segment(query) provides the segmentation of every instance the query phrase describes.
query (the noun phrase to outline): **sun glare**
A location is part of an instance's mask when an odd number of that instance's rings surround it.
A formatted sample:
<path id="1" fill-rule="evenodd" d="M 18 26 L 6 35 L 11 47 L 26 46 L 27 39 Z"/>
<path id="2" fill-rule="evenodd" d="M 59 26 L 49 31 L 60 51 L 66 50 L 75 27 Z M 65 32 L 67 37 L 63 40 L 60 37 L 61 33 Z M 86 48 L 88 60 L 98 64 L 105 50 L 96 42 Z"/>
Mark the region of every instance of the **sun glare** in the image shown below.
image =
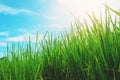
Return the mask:
<path id="1" fill-rule="evenodd" d="M 73 14 L 74 14 L 75 17 L 77 15 L 78 17 L 78 14 L 85 12 L 91 13 L 90 12 L 98 13 L 102 10 L 103 10 L 104 7 L 102 6 L 105 4 L 105 0 L 58 0 L 59 3 L 67 10 Z"/>

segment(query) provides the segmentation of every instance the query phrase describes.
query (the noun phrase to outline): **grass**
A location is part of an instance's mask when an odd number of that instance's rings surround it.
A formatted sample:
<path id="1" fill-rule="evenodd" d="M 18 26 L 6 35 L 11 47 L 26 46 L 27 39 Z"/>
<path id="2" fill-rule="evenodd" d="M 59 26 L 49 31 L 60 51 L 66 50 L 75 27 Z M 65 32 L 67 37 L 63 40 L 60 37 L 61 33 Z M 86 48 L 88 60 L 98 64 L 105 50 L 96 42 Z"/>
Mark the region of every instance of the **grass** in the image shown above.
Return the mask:
<path id="1" fill-rule="evenodd" d="M 113 19 L 109 12 L 112 11 L 119 17 L 120 13 L 119 12 L 114 10 L 107 6 L 105 7 L 107 7 L 105 20 L 103 20 L 101 15 L 101 17 L 99 21 L 94 15 L 88 17 L 91 19 L 92 25 L 89 25 L 85 20 L 85 23 L 82 23 L 78 20 L 74 21 L 76 22 L 70 26 L 72 26 L 76 27 L 75 28 L 71 28 L 71 32 L 69 33 L 66 32 L 62 33 L 60 37 L 54 37 L 48 34 L 47 33 L 48 39 L 44 39 L 40 42 L 37 40 L 39 36 L 36 33 L 36 43 L 34 46 L 32 45 L 30 39 L 25 48 L 23 48 L 19 43 L 16 51 L 14 44 L 13 46 L 12 44 L 12 48 L 10 51 L 8 46 L 7 49 L 6 53 L 7 53 L 6 57 L 0 60 L 0 80 L 120 80 L 120 20 L 118 20 L 118 18 Z"/>

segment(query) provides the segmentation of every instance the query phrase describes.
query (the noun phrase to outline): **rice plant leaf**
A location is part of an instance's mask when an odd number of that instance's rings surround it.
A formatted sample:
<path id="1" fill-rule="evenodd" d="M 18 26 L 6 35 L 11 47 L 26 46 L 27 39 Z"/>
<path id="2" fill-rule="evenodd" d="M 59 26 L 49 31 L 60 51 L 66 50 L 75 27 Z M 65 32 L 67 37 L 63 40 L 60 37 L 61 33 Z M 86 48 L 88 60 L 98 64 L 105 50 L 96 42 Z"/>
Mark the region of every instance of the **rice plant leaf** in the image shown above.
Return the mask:
<path id="1" fill-rule="evenodd" d="M 105 7 L 113 12 L 119 16 L 120 16 L 120 12 L 113 9 L 106 5 L 105 6 Z"/>

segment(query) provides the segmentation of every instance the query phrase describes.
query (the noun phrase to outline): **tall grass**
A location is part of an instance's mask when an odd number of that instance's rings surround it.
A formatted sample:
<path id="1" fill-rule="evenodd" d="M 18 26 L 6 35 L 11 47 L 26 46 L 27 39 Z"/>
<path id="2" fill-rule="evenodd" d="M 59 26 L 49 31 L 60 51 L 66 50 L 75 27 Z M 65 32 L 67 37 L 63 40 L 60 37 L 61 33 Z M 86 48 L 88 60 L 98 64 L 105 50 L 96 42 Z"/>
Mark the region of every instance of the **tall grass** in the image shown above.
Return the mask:
<path id="1" fill-rule="evenodd" d="M 41 42 L 37 41 L 38 37 L 38 33 L 36 36 L 36 42 L 35 46 L 32 45 L 30 39 L 25 48 L 23 48 L 18 43 L 18 47 L 16 51 L 14 45 L 13 45 L 11 50 L 6 51 L 7 53 L 6 57 L 0 60 L 0 80 L 120 80 L 120 20 L 117 20 L 117 18 L 113 19 L 112 15 L 110 15 L 109 10 L 111 10 L 119 17 L 120 13 L 106 6 L 107 7 L 105 20 L 102 20 L 102 15 L 100 20 L 97 19 L 94 15 L 92 16 L 88 15 L 91 20 L 92 24 L 93 25 L 89 25 L 86 20 L 85 23 L 82 23 L 78 20 L 74 21 L 76 22 L 70 26 L 75 26 L 75 28 L 72 28 L 70 33 L 66 32 L 62 33 L 60 37 L 54 37 L 48 34 L 47 33 L 48 39 L 45 39 Z M 9 47 L 6 48 L 9 49 Z"/>

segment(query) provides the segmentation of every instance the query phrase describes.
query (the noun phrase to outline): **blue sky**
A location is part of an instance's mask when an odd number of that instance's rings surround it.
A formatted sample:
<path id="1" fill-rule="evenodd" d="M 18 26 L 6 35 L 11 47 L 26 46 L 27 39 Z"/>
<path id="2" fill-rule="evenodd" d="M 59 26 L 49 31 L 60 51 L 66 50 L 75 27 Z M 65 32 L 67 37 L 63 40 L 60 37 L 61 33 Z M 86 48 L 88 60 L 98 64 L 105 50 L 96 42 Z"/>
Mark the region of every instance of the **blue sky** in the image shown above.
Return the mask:
<path id="1" fill-rule="evenodd" d="M 59 9 L 57 12 L 56 10 L 60 8 L 59 7 L 56 3 L 56 0 L 23 0 L 0 0 L 0 53 L 4 53 L 3 52 L 7 44 L 7 42 L 11 43 L 12 42 L 22 42 L 30 35 L 32 37 L 32 41 L 35 41 L 35 35 L 38 30 L 40 38 L 41 40 L 43 36 L 46 31 L 53 32 L 57 33 L 58 32 L 62 29 L 58 26 L 60 26 L 64 25 L 64 21 L 66 24 L 66 22 L 63 17 L 62 20 L 60 15 L 64 14 L 63 13 L 59 13 Z"/>
<path id="2" fill-rule="evenodd" d="M 97 1 L 97 0 L 76 0 L 0 0 L 0 53 L 4 53 L 3 52 L 7 44 L 7 42 L 22 42 L 26 39 L 27 39 L 29 35 L 33 38 L 32 39 L 33 43 L 35 40 L 35 35 L 38 30 L 40 38 L 41 40 L 43 36 L 46 31 L 57 33 L 66 29 L 69 28 L 69 24 L 74 20 L 74 16 L 78 17 L 81 19 L 86 16 L 83 15 L 85 15 L 83 10 L 89 11 L 93 11 L 97 14 L 100 10 L 99 10 L 101 6 L 101 10 L 104 7 L 99 5 L 103 5 L 104 1 L 104 0 Z M 120 1 L 118 0 L 110 1 L 112 0 L 107 0 L 109 5 L 113 7 L 114 8 L 119 8 Z"/>

